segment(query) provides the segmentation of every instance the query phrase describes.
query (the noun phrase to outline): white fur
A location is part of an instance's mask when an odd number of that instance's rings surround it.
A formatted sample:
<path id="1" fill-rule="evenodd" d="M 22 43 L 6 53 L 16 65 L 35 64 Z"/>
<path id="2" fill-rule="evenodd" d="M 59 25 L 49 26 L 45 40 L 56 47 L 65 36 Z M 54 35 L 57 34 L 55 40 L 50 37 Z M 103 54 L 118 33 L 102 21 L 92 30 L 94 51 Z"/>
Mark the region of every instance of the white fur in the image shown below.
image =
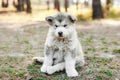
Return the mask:
<path id="1" fill-rule="evenodd" d="M 50 25 L 50 26 L 46 40 L 45 44 L 44 57 L 45 58 L 38 57 L 34 57 L 33 60 L 36 61 L 36 60 L 40 62 L 43 62 L 43 64 L 41 68 L 41 72 L 46 72 L 44 73 L 52 74 L 56 72 L 61 71 L 65 69 L 67 74 L 67 76 L 72 77 L 78 76 L 78 73 L 75 68 L 78 66 L 83 66 L 85 62 L 84 59 L 84 57 L 81 45 L 78 39 L 77 33 L 76 32 L 75 25 L 74 23 L 70 23 L 63 21 L 61 24 L 56 21 L 56 22 L 53 23 L 59 25 L 58 29 L 57 27 L 56 29 L 54 25 Z M 64 40 L 58 40 L 57 37 L 59 37 L 58 32 L 61 31 L 63 32 L 63 36 Z M 63 24 L 66 24 L 66 23 L 71 24 L 66 26 L 68 27 L 62 27 Z M 53 61 L 54 57 L 57 60 Z M 60 50 L 57 50 L 55 53 L 55 49 L 58 49 Z M 66 16 L 68 15 L 67 13 Z"/>

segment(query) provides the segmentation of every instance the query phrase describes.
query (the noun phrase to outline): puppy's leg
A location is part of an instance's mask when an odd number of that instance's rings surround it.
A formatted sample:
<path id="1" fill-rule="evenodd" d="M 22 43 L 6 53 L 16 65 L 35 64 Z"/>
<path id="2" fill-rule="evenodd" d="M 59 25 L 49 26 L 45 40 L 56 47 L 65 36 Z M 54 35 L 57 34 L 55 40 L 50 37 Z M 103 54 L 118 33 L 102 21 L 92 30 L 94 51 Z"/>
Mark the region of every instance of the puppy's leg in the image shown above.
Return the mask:
<path id="1" fill-rule="evenodd" d="M 44 61 L 44 57 L 34 57 L 32 58 L 33 62 L 38 63 L 36 62 L 43 63 Z"/>
<path id="2" fill-rule="evenodd" d="M 75 68 L 76 59 L 72 57 L 71 53 L 69 53 L 65 55 L 65 67 L 67 75 L 67 76 L 72 77 L 74 77 L 78 76 L 78 73 Z"/>
<path id="3" fill-rule="evenodd" d="M 47 72 L 48 74 L 52 74 L 56 72 L 61 71 L 65 69 L 65 62 L 61 62 L 63 63 L 59 63 L 53 66 L 48 66 L 47 68 Z"/>
<path id="4" fill-rule="evenodd" d="M 80 55 L 76 57 L 76 67 L 79 66 L 83 66 L 85 63 L 84 55 L 81 44 L 80 44 L 78 41 L 79 45 L 77 45 L 77 49 L 76 49 L 79 54 Z"/>
<path id="5" fill-rule="evenodd" d="M 77 57 L 76 58 L 76 67 L 81 66 L 83 66 L 85 64 L 85 60 L 84 57 L 79 56 Z"/>
<path id="6" fill-rule="evenodd" d="M 52 66 L 53 62 L 53 53 L 51 48 L 50 47 L 46 47 L 45 50 L 44 57 L 45 55 L 43 64 L 41 68 L 41 72 L 47 72 L 47 66 Z"/>

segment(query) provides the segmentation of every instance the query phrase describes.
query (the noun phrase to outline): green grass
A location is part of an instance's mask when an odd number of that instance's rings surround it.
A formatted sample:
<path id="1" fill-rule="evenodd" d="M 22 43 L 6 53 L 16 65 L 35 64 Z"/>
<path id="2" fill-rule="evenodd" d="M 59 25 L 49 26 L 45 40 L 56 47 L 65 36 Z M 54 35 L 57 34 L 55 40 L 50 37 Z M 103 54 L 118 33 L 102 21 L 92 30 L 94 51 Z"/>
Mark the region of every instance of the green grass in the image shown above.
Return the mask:
<path id="1" fill-rule="evenodd" d="M 15 76 L 20 77 L 22 77 L 26 75 L 27 73 L 27 72 L 23 70 L 19 70 L 15 75 Z"/>
<path id="2" fill-rule="evenodd" d="M 3 72 L 7 73 L 10 77 L 15 77 L 13 76 L 17 73 L 15 73 L 15 69 L 13 68 L 4 68 L 0 69 L 0 70 L 3 74 Z"/>
<path id="3" fill-rule="evenodd" d="M 85 49 L 88 51 L 96 52 L 96 48 L 92 47 Z"/>
<path id="4" fill-rule="evenodd" d="M 101 38 L 101 41 L 103 44 L 107 44 L 107 42 L 106 38 Z"/>
<path id="5" fill-rule="evenodd" d="M 104 80 L 103 76 L 99 76 L 101 75 L 95 77 L 97 78 L 93 80 Z"/>
<path id="6" fill-rule="evenodd" d="M 112 59 L 107 58 L 103 58 L 99 61 L 103 64 L 106 64 L 112 61 Z"/>
<path id="7" fill-rule="evenodd" d="M 1 68 L 0 70 L 1 74 L 3 73 L 8 74 L 6 76 L 11 78 L 12 79 L 16 78 L 17 79 L 19 77 L 23 78 L 21 77 L 25 78 L 26 76 L 26 74 L 27 72 L 23 70 L 17 70 L 14 68 L 9 68 L 5 67 L 7 68 Z M 4 76 L 0 75 L 2 77 Z"/>
<path id="8" fill-rule="evenodd" d="M 116 45 L 120 44 L 116 41 L 113 41 L 111 42 L 115 45 Z"/>
<path id="9" fill-rule="evenodd" d="M 102 51 L 106 53 L 110 51 L 109 50 L 108 46 L 104 46 L 106 47 L 101 48 Z"/>
<path id="10" fill-rule="evenodd" d="M 113 72 L 111 70 L 107 69 L 101 69 L 100 72 L 106 74 L 108 76 L 112 77 L 113 76 Z"/>
<path id="11" fill-rule="evenodd" d="M 118 49 L 114 49 L 113 52 L 116 53 L 120 53 L 120 48 L 116 48 Z"/>
<path id="12" fill-rule="evenodd" d="M 90 44 L 92 41 L 94 37 L 92 36 L 90 36 L 88 37 L 83 41 L 87 44 Z"/>

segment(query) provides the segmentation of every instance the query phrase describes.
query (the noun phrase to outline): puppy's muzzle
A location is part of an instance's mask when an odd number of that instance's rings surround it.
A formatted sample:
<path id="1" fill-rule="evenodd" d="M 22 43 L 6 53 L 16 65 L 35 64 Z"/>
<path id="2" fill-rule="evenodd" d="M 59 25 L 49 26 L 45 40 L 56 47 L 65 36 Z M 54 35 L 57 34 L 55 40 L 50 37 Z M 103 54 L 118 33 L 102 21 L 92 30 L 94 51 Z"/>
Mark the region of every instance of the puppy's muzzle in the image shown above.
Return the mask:
<path id="1" fill-rule="evenodd" d="M 59 32 L 58 33 L 59 37 L 63 37 L 63 32 L 61 31 Z"/>

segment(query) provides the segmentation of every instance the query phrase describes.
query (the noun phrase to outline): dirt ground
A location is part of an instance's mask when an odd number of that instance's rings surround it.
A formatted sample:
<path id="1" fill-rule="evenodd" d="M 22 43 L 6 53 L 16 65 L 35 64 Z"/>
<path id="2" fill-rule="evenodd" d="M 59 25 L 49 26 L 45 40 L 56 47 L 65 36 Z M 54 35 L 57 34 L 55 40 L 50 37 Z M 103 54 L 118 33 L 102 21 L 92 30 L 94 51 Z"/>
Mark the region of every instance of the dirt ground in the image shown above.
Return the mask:
<path id="1" fill-rule="evenodd" d="M 63 72 L 59 72 L 52 75 L 47 75 L 43 73 L 41 73 L 39 69 L 41 65 L 42 64 L 38 64 L 32 63 L 32 57 L 37 56 L 42 56 L 43 54 L 43 50 L 44 44 L 48 29 L 48 24 L 44 21 L 33 21 L 25 22 L 7 21 L 9 22 L 4 21 L 0 21 L 0 80 L 50 80 L 120 80 L 120 21 L 106 20 L 96 20 L 98 21 L 78 22 L 77 21 L 76 26 L 79 38 L 83 47 L 83 49 L 85 54 L 86 64 L 82 67 L 77 68 L 78 72 L 79 72 L 79 76 L 75 78 L 68 78 L 65 73 L 63 70 Z"/>

